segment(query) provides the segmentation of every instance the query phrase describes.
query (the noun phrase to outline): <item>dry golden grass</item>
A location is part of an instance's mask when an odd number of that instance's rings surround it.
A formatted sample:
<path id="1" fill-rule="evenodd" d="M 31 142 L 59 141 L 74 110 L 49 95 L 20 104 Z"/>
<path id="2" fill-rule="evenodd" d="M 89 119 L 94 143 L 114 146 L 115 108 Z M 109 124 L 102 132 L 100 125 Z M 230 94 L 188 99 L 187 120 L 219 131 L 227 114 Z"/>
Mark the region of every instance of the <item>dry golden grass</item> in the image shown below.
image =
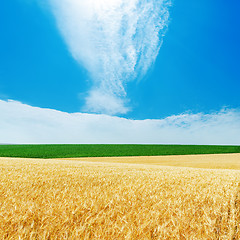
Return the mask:
<path id="1" fill-rule="evenodd" d="M 239 183 L 240 171 L 236 170 L 202 169 L 136 164 L 104 163 L 95 163 L 66 160 L 2 159 L 0 161 L 0 239 L 148 239 L 230 239 L 240 239 L 240 190 Z"/>
<path id="2" fill-rule="evenodd" d="M 100 162 L 98 161 L 109 163 L 127 163 L 142 164 L 146 164 L 166 166 L 191 167 L 198 168 L 223 169 L 231 169 L 240 170 L 240 153 L 234 153 L 230 154 L 213 154 L 207 155 L 209 154 L 197 155 L 183 155 L 175 156 L 177 155 L 167 156 L 144 156 L 138 157 L 140 156 L 134 157 L 103 157 L 100 159 L 95 157 L 85 158 L 65 158 L 65 160 L 77 160 L 89 162 Z"/>

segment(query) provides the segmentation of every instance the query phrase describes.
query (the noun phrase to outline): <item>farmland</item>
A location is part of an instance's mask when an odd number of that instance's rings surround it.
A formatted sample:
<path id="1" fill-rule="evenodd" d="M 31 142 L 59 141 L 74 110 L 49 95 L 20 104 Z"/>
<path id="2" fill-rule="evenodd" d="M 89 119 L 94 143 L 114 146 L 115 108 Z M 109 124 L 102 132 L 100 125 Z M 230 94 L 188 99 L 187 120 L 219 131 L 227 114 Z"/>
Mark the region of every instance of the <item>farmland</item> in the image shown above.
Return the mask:
<path id="1" fill-rule="evenodd" d="M 53 145 L 0 145 L 0 157 L 11 157 L 34 158 L 62 158 L 85 157 L 104 157 L 127 156 L 148 156 L 171 155 L 178 155 L 201 154 L 210 154 L 233 153 L 240 153 L 240 146 L 215 146 L 193 145 L 136 145 L 132 144 L 126 145 L 122 144 L 86 144 L 76 145 L 72 144 L 64 145 L 59 144 Z"/>
<path id="2" fill-rule="evenodd" d="M 240 239 L 240 172 L 237 163 L 240 159 L 240 154 L 227 154 L 219 163 L 217 156 L 207 162 L 207 154 L 204 159 L 199 156 L 183 156 L 168 162 L 179 166 L 164 166 L 164 161 L 148 158 L 133 161 L 129 158 L 118 159 L 114 163 L 114 158 L 96 159 L 79 159 L 73 160 L 51 159 L 32 159 L 0 158 L 0 239 L 132 239 L 157 239 L 161 240 L 170 239 Z M 232 165 L 231 169 L 223 169 L 227 164 Z M 196 157 L 196 165 L 191 165 Z M 198 164 L 202 168 L 197 168 Z"/>

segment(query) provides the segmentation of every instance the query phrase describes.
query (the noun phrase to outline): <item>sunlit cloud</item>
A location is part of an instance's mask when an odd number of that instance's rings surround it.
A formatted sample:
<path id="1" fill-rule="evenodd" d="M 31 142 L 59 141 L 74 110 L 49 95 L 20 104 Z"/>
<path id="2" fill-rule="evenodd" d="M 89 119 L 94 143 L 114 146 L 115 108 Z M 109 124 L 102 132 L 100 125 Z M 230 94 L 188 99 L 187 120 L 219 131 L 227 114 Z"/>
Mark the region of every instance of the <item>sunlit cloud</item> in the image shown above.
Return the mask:
<path id="1" fill-rule="evenodd" d="M 168 26 L 170 0 L 79 0 L 47 0 L 51 3 L 51 8 L 56 18 L 57 24 L 65 40 L 72 55 L 77 61 L 80 64 L 88 70 L 92 82 L 92 86 L 88 93 L 84 110 L 90 112 L 112 114 L 125 113 L 130 110 L 127 99 L 126 86 L 128 82 L 142 78 L 153 64 L 157 56 L 162 43 L 162 40 Z"/>
<path id="2" fill-rule="evenodd" d="M 157 144 L 229 144 L 240 145 L 240 109 L 224 109 L 220 111 L 209 114 L 200 113 L 194 114 L 189 113 L 171 116 L 163 119 L 132 120 L 100 114 L 67 113 L 50 109 L 45 109 L 37 107 L 33 107 L 16 101 L 6 101 L 0 100 L 0 143 L 144 143 L 148 144 L 152 143 Z"/>

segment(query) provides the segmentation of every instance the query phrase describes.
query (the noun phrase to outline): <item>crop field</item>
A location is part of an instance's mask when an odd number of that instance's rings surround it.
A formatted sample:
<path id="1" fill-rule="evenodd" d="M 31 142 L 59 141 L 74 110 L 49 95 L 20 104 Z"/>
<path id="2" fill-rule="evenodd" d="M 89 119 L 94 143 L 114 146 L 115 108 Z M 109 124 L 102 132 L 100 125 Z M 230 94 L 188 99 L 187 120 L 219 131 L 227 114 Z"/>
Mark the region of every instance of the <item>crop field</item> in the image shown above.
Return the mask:
<path id="1" fill-rule="evenodd" d="M 85 157 L 99 157 L 132 156 L 148 156 L 171 155 L 178 155 L 201 154 L 210 154 L 233 153 L 240 153 L 240 146 L 220 146 L 198 145 L 147 145 L 119 144 L 78 144 L 74 145 L 70 144 L 61 144 L 53 145 L 0 145 L 0 157 L 11 157 L 34 158 L 62 158 Z"/>
<path id="2" fill-rule="evenodd" d="M 88 162 L 97 162 L 101 161 L 103 163 L 120 163 L 152 165 L 168 166 L 183 167 L 201 168 L 220 169 L 227 169 L 240 170 L 240 153 L 232 153 L 230 154 L 209 154 L 211 155 L 206 154 L 200 155 L 202 154 L 194 155 L 181 155 L 159 156 L 143 156 L 121 157 L 105 157 L 97 158 L 99 157 L 77 158 L 62 158 L 62 160 L 74 160 Z"/>
<path id="3" fill-rule="evenodd" d="M 198 161 L 202 168 L 192 168 L 190 159 L 183 157 L 179 157 L 178 163 L 183 162 L 181 167 L 155 165 L 153 160 L 141 159 L 139 165 L 137 160 L 122 163 L 114 162 L 114 158 L 100 162 L 101 159 L 91 161 L 50 159 L 30 159 L 0 158 L 0 239 L 110 239 L 157 239 L 161 240 L 170 239 L 224 239 L 235 240 L 240 239 L 240 170 L 235 170 L 236 162 L 240 160 L 240 154 L 230 154 L 221 160 L 223 164 L 230 163 L 232 169 L 218 169 L 220 163 L 216 157 L 206 164 L 206 158 L 203 166 L 199 157 Z M 157 164 L 161 164 L 160 159 Z"/>

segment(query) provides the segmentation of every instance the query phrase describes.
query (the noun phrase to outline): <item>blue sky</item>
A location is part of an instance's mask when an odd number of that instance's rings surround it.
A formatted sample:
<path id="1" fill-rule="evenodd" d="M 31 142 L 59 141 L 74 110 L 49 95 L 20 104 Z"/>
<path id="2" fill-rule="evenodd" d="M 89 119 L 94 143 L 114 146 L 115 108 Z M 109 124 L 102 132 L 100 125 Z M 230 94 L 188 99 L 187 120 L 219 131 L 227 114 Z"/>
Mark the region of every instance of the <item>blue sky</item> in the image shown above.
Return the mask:
<path id="1" fill-rule="evenodd" d="M 206 114 L 219 111 L 224 108 L 229 109 L 240 109 L 240 45 L 240 2 L 236 0 L 231 1 L 215 0 L 203 0 L 199 1 L 183 0 L 174 0 L 169 10 L 170 14 L 167 30 L 163 39 L 163 43 L 156 59 L 149 60 L 149 68 L 143 78 L 130 79 L 124 86 L 127 95 L 118 99 L 124 98 L 124 103 L 130 111 L 113 112 L 114 115 L 130 119 L 160 119 L 184 113 L 196 114 L 201 113 Z M 63 16 L 69 16 L 70 12 L 62 12 L 55 0 L 42 1 L 40 5 L 38 0 L 2 0 L 0 11 L 0 100 L 6 101 L 11 99 L 34 107 L 54 109 L 69 113 L 79 112 L 94 113 L 109 113 L 93 110 L 97 108 L 85 107 L 89 95 L 95 91 L 93 85 L 99 86 L 103 83 L 94 83 L 93 78 L 100 75 L 88 73 L 90 68 L 88 63 L 81 64 L 81 57 L 75 57 L 84 47 L 76 47 L 76 43 L 72 44 L 67 35 L 71 26 L 63 29 Z M 151 42 L 152 35 L 150 34 L 148 41 Z M 102 101 L 109 100 L 105 97 Z M 91 104 L 96 103 L 95 99 Z M 61 1 L 67 3 L 67 0 Z M 149 2 L 158 2 L 154 0 Z"/>
<path id="2" fill-rule="evenodd" d="M 238 15 L 240 10 L 240 2 L 236 0 L 231 2 L 215 0 L 192 1 L 188 0 L 179 1 L 175 0 L 170 10 L 170 24 L 156 62 L 143 80 L 130 83 L 127 87 L 127 94 L 132 111 L 123 116 L 138 119 L 165 117 L 169 115 L 178 114 L 186 111 L 199 112 L 206 112 L 219 110 L 223 107 L 236 108 L 240 106 L 240 58 L 240 19 Z M 18 0 L 12 1 L 2 0 L 0 14 L 0 30 L 1 34 L 0 43 L 0 95 L 2 99 L 13 99 L 36 106 L 50 108 L 68 112 L 79 112 L 84 104 L 84 99 L 91 84 L 85 69 L 74 60 L 69 52 L 65 42 L 56 26 L 54 18 L 47 6 L 41 6 L 35 1 Z"/>

